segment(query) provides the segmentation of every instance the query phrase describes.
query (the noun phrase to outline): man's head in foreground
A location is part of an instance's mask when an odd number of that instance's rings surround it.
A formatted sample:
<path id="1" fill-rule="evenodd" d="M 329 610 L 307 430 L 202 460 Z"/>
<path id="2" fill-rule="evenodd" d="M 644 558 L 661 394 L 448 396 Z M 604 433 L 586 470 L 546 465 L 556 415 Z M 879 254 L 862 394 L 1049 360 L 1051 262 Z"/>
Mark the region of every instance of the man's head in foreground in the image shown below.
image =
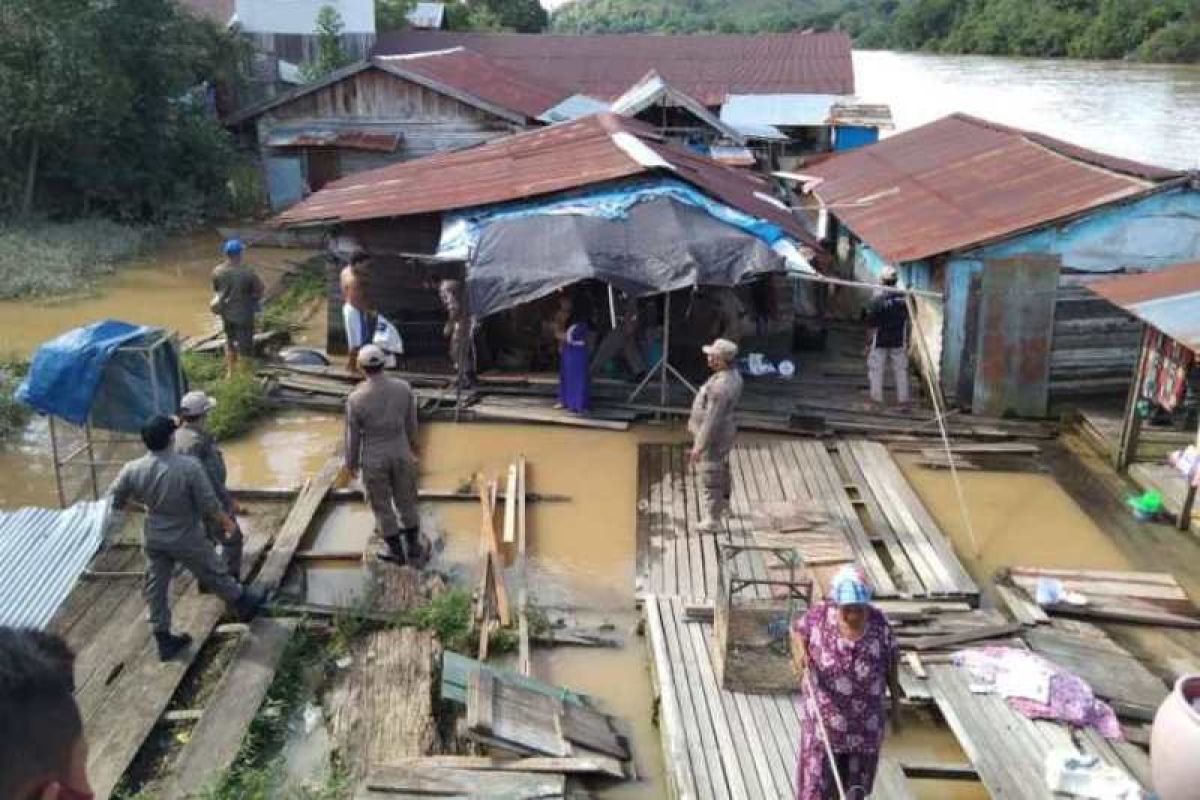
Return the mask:
<path id="1" fill-rule="evenodd" d="M 0 627 L 0 800 L 87 800 L 92 797 L 86 773 L 86 748 L 80 714 L 73 695 L 73 654 L 60 637 L 34 630 Z"/>

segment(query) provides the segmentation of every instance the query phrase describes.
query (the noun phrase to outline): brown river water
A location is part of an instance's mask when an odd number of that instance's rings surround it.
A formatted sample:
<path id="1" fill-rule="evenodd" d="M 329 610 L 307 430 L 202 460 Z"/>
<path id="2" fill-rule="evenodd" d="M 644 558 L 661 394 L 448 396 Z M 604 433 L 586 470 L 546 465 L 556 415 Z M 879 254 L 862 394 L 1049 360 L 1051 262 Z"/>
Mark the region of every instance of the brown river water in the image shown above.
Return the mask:
<path id="1" fill-rule="evenodd" d="M 1113 154 L 1166 166 L 1196 167 L 1200 159 L 1200 67 L 855 52 L 858 93 L 864 100 L 890 103 L 900 131 L 958 110 L 1041 132 Z M 680 435 L 675 431 L 640 429 L 625 434 L 522 426 L 438 424 L 425 427 L 422 488 L 453 489 L 479 471 L 500 477 L 516 453 L 528 456 L 530 490 L 569 495 L 571 502 L 529 506 L 531 563 L 538 604 L 590 608 L 624 632 L 633 629 L 634 505 L 637 443 Z M 968 534 L 948 474 L 904 464 L 905 472 L 957 548 L 969 571 L 985 585 L 996 568 L 1010 564 L 1104 568 L 1129 567 L 1119 550 L 1049 474 L 987 473 L 962 474 L 975 540 Z M 106 279 L 89 295 L 46 301 L 0 301 L 0 353 L 30 354 L 41 342 L 75 326 L 107 317 L 171 327 L 188 336 L 211 330 L 209 273 L 218 260 L 219 237 L 211 233 L 180 237 Z M 622 649 L 535 651 L 535 675 L 593 694 L 630 723 L 634 748 L 645 780 L 603 791 L 605 797 L 658 798 L 665 796 L 661 744 L 649 716 L 651 694 L 643 642 L 633 635 Z M 289 411 L 263 421 L 253 433 L 227 446 L 232 484 L 296 487 L 328 457 L 341 431 L 337 417 Z M 56 504 L 44 424 L 35 421 L 23 436 L 0 446 L 0 507 Z M 438 503 L 425 523 L 444 538 L 443 565 L 469 574 L 476 558 L 479 516 L 474 504 Z M 920 761 L 966 761 L 951 734 L 929 717 L 912 713 L 903 733 L 887 741 L 889 755 Z M 310 546 L 333 549 L 362 547 L 370 529 L 370 515 L 358 504 L 335 507 Z M 921 799 L 973 800 L 988 796 L 978 783 L 912 781 Z M 353 569 L 319 567 L 309 586 L 330 601 L 357 589 Z M 305 252 L 251 247 L 249 258 L 269 281 Z M 300 340 L 320 343 L 322 319 L 318 316 Z"/>

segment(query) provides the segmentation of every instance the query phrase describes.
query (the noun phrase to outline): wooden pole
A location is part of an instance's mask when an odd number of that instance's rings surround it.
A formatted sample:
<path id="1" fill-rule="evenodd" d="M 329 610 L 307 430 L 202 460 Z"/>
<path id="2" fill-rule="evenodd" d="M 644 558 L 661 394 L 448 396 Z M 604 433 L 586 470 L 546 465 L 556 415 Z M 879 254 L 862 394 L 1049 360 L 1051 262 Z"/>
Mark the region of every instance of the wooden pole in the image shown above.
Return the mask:
<path id="1" fill-rule="evenodd" d="M 1136 459 L 1138 443 L 1142 422 L 1137 410 L 1146 371 L 1149 361 L 1149 345 L 1152 329 L 1147 324 L 1143 331 L 1140 355 L 1128 395 L 1121 432 L 1113 458 L 1115 470 L 1122 472 Z"/>

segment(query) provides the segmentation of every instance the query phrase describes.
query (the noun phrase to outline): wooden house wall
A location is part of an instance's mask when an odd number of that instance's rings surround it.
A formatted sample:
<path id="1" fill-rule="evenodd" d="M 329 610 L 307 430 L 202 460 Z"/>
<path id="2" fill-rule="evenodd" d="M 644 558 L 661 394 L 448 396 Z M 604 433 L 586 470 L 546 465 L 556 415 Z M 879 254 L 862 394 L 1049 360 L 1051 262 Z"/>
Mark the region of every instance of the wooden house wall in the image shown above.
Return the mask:
<path id="1" fill-rule="evenodd" d="M 439 152 L 476 145 L 519 130 L 519 126 L 455 99 L 381 71 L 369 69 L 277 107 L 259 119 L 259 137 L 262 142 L 274 131 L 318 127 L 329 129 L 343 128 L 368 129 L 401 134 L 402 140 L 394 158 L 400 160 L 413 159 Z M 346 161 L 349 167 L 371 161 L 356 152 Z"/>

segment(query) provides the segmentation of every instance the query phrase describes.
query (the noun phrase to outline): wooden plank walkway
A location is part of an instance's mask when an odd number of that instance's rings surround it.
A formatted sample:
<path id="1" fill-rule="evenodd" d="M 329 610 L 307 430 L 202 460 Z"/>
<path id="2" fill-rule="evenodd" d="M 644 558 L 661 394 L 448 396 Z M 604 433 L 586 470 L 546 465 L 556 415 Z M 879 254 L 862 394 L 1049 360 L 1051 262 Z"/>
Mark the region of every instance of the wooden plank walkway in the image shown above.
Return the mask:
<path id="1" fill-rule="evenodd" d="M 643 603 L 654 688 L 659 706 L 659 725 L 664 744 L 671 795 L 679 800 L 708 800 L 713 797 L 734 800 L 763 800 L 796 796 L 795 775 L 801 724 L 796 694 L 749 694 L 726 691 L 717 685 L 711 657 L 712 624 L 708 622 L 685 621 L 683 600 L 678 597 L 646 596 Z M 910 800 L 910 794 L 896 765 L 883 761 L 873 800 Z"/>
<path id="2" fill-rule="evenodd" d="M 905 597 L 978 601 L 979 591 L 955 555 L 950 544 L 883 445 L 858 439 L 831 444 L 821 440 L 784 439 L 738 445 L 731 454 L 733 516 L 723 531 L 705 534 L 696 529 L 700 517 L 698 481 L 681 445 L 647 444 L 639 447 L 636 596 L 675 596 L 703 602 L 715 596 L 719 544 L 752 544 L 765 535 L 760 513 L 767 504 L 792 503 L 818 510 L 829 519 L 827 530 L 841 537 L 845 546 L 871 579 L 879 598 Z M 758 556 L 743 556 L 738 571 L 764 578 L 767 567 Z"/>
<path id="3" fill-rule="evenodd" d="M 968 671 L 950 664 L 931 664 L 926 666 L 929 688 L 935 702 L 991 795 L 1014 800 L 1051 800 L 1057 796 L 1046 788 L 1043 774 L 1045 755 L 1055 749 L 1075 749 L 1068 727 L 1054 722 L 1030 720 L 1011 708 L 1004 699 L 996 695 L 971 693 Z M 1097 735 L 1085 734 L 1079 738 L 1083 750 L 1129 772 L 1136 778 L 1143 779 L 1148 775 L 1148 755 L 1129 744 L 1106 742 Z"/>

